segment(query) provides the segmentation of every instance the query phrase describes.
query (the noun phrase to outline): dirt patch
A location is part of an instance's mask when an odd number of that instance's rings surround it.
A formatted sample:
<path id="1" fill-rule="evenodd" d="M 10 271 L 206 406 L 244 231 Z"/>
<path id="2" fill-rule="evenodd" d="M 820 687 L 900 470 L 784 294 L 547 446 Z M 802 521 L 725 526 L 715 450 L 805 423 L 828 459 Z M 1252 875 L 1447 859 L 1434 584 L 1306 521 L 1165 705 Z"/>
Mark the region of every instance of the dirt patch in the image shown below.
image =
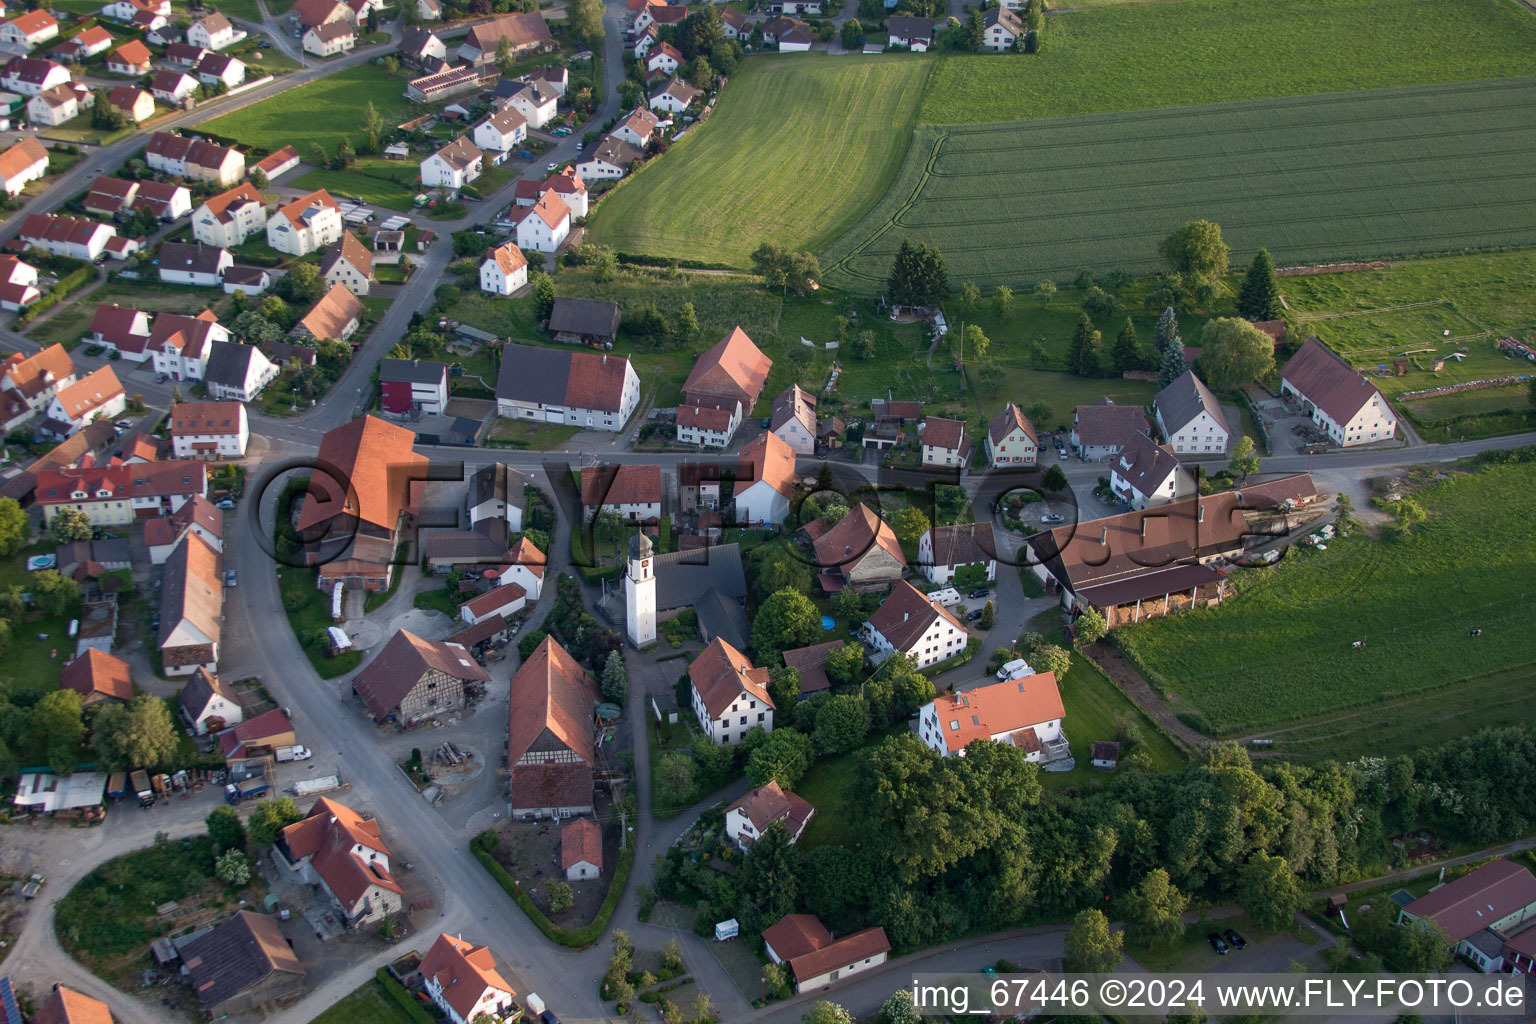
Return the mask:
<path id="1" fill-rule="evenodd" d="M 495 859 L 516 879 L 538 907 L 557 925 L 572 929 L 584 926 L 595 918 L 609 888 L 611 875 L 619 860 L 619 822 L 609 816 L 610 799 L 600 792 L 596 799 L 596 815 L 602 829 L 603 847 L 603 872 L 595 879 L 568 882 L 573 896 L 573 904 L 569 909 L 556 913 L 549 911 L 548 890 L 551 883 L 566 880 L 561 864 L 560 824 L 551 822 L 506 822 L 498 830 L 501 840 L 494 852 Z"/>
<path id="2" fill-rule="evenodd" d="M 1116 648 L 1101 641 L 1084 649 L 1084 653 L 1109 676 L 1112 681 L 1139 707 L 1179 741 L 1193 748 L 1200 748 L 1212 742 L 1211 738 L 1191 728 L 1178 718 L 1175 708 L 1158 695 L 1131 662 Z"/>

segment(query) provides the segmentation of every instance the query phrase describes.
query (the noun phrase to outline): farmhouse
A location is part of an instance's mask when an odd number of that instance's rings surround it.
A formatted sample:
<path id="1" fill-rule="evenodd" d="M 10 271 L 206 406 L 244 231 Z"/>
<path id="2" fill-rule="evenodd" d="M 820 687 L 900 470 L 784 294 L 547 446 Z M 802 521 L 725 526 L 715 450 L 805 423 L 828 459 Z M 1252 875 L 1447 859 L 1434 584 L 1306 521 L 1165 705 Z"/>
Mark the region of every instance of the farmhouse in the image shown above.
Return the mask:
<path id="1" fill-rule="evenodd" d="M 1317 496 L 1310 476 L 1301 473 L 1206 497 L 1195 497 L 1035 535 L 1027 540 L 1035 562 L 1032 569 L 1049 592 L 1058 592 L 1063 606 L 1073 614 L 1088 606 L 1097 609 L 1111 628 L 1180 610 L 1217 604 L 1229 591 L 1224 577 L 1207 563 L 1217 558 L 1229 557 L 1289 530 L 1291 512 Z"/>
<path id="2" fill-rule="evenodd" d="M 932 527 L 918 539 L 918 569 L 930 583 L 947 586 L 959 571 L 968 566 L 974 566 L 979 578 L 990 582 L 996 579 L 996 551 L 991 522 L 981 522 Z"/>
<path id="3" fill-rule="evenodd" d="M 768 668 L 755 668 L 737 648 L 716 636 L 688 667 L 693 709 L 703 732 L 717 745 L 738 742 L 753 728 L 762 728 L 764 732 L 772 732 L 775 706 L 766 689 L 769 673 Z"/>
<path id="4" fill-rule="evenodd" d="M 390 872 L 391 851 L 382 838 L 378 821 L 358 814 L 349 806 L 321 797 L 304 818 L 282 829 L 273 848 L 275 858 L 303 881 L 320 886 L 340 912 L 348 927 L 357 928 L 403 910 L 405 894 Z"/>
<path id="5" fill-rule="evenodd" d="M 848 587 L 861 591 L 882 590 L 899 580 L 906 564 L 899 541 L 891 527 L 864 503 L 858 502 L 835 526 L 822 519 L 815 520 L 801 528 L 813 545 L 816 565 L 820 568 L 817 583 L 825 592 L 834 593 Z"/>
<path id="6" fill-rule="evenodd" d="M 782 657 L 786 666 L 797 671 L 800 681 L 800 700 L 804 700 L 816 694 L 830 691 L 831 682 L 826 670 L 826 662 L 831 654 L 845 646 L 845 641 L 838 640 L 782 652 Z"/>
<path id="7" fill-rule="evenodd" d="M 444 933 L 439 935 L 422 960 L 419 968 L 427 994 L 453 1024 L 467 1024 L 485 1019 L 495 1022 L 504 1021 L 512 1015 L 516 993 L 496 969 L 493 955 L 486 946 L 476 946 L 458 937 Z"/>
<path id="8" fill-rule="evenodd" d="M 442 39 L 430 30 L 415 26 L 409 26 L 404 29 L 395 54 L 403 64 L 427 73 L 435 73 L 444 69 L 447 62 L 447 49 Z"/>
<path id="9" fill-rule="evenodd" d="M 1196 481 L 1164 445 L 1159 445 L 1144 429 L 1111 460 L 1110 490 L 1133 509 L 1142 509 L 1193 496 L 1197 490 Z"/>
<path id="10" fill-rule="evenodd" d="M 460 137 L 455 139 L 421 162 L 420 169 L 421 182 L 424 186 L 460 189 L 478 179 L 483 171 L 484 154 L 466 137 Z"/>
<path id="11" fill-rule="evenodd" d="M 551 637 L 546 637 L 512 677 L 509 694 L 510 716 L 507 763 L 510 767 L 509 814 L 520 820 L 546 817 L 561 819 L 593 812 L 593 772 L 596 756 L 594 737 L 595 708 L 599 700 L 598 686 L 589 674 Z"/>
<path id="12" fill-rule="evenodd" d="M 748 792 L 727 807 L 725 814 L 725 831 L 728 836 L 743 853 L 765 833 L 773 823 L 782 823 L 787 830 L 791 846 L 796 842 L 815 813 L 815 808 L 800 796 L 782 789 L 777 781 L 771 781 Z"/>
<path id="13" fill-rule="evenodd" d="M 1204 455 L 1208 453 L 1220 455 L 1227 453 L 1230 433 L 1224 414 L 1216 397 L 1193 371 L 1188 370 L 1159 393 L 1154 400 L 1154 411 L 1157 424 L 1174 454 Z"/>
<path id="14" fill-rule="evenodd" d="M 960 693 L 948 693 L 925 705 L 919 713 L 918 738 L 942 756 L 964 756 L 966 746 L 975 740 L 1010 744 L 1024 752 L 1029 761 L 1052 760 L 1067 754 L 1067 742 L 1062 730 L 1064 710 L 1055 674 L 1046 672 L 986 685 Z"/>
<path id="15" fill-rule="evenodd" d="M 770 421 L 770 431 L 789 446 L 796 454 L 809 455 L 814 453 L 817 434 L 816 397 L 793 383 L 789 388 L 774 399 Z"/>
<path id="16" fill-rule="evenodd" d="M 734 496 L 737 523 L 745 524 L 781 525 L 788 519 L 796 481 L 796 462 L 794 450 L 774 433 L 765 433 L 755 438 L 740 450 Z"/>
<path id="17" fill-rule="evenodd" d="M 1119 406 L 1106 397 L 1102 397 L 1093 405 L 1079 405 L 1074 408 L 1071 444 L 1082 458 L 1089 461 L 1103 461 L 1117 453 L 1147 426 L 1142 409 L 1131 406 Z"/>
<path id="18" fill-rule="evenodd" d="M 557 342 L 597 346 L 608 346 L 616 339 L 620 318 L 620 308 L 617 303 L 603 300 L 557 297 L 553 304 L 546 328 Z"/>
<path id="19" fill-rule="evenodd" d="M 905 581 L 896 581 L 886 599 L 865 624 L 865 633 L 876 652 L 906 656 L 920 669 L 963 654 L 970 637 L 964 627 L 949 611 Z"/>
<path id="20" fill-rule="evenodd" d="M 581 426 L 591 429 L 621 431 L 638 402 L 640 381 L 628 358 L 605 353 L 556 350 L 509 344 L 504 346 L 496 390 L 500 417 Z"/>
<path id="21" fill-rule="evenodd" d="M 1375 385 L 1314 337 L 1308 339 L 1283 367 L 1281 373 L 1282 395 L 1294 400 L 1335 445 L 1346 447 L 1393 439 L 1398 419 Z"/>
<path id="22" fill-rule="evenodd" d="M 216 670 L 220 647 L 223 607 L 223 582 L 220 569 L 220 555 L 197 534 L 189 532 L 165 561 L 159 612 L 158 644 L 165 676 L 190 675 L 199 668 L 211 673 Z"/>
<path id="23" fill-rule="evenodd" d="M 682 442 L 723 447 L 728 444 L 743 416 L 749 415 L 757 401 L 773 363 L 740 328 L 736 327 L 718 343 L 699 357 L 683 388 L 685 398 L 677 416 L 677 437 Z"/>
<path id="24" fill-rule="evenodd" d="M 655 465 L 610 464 L 582 468 L 580 485 L 584 522 L 591 522 L 599 511 L 617 515 L 632 522 L 643 523 L 655 521 L 661 514 L 662 492 L 661 468 Z"/>
<path id="25" fill-rule="evenodd" d="M 526 606 L 527 593 L 522 586 L 512 583 L 495 587 L 464 602 L 459 608 L 459 618 L 468 625 L 476 625 L 494 617 L 506 621 Z"/>
<path id="26" fill-rule="evenodd" d="M 267 246 L 291 256 L 302 256 L 337 242 L 344 230 L 340 207 L 325 189 L 320 189 L 279 207 L 266 223 Z"/>
<path id="27" fill-rule="evenodd" d="M 240 723 L 244 717 L 243 708 L 233 690 L 211 673 L 198 668 L 179 693 L 179 706 L 182 718 L 198 736 L 219 732 L 228 727 Z"/>
<path id="28" fill-rule="evenodd" d="M 363 701 L 374 720 L 380 723 L 392 722 L 403 728 L 434 718 L 441 714 L 457 712 L 466 706 L 466 684 L 485 682 L 490 678 L 465 649 L 456 644 L 425 640 L 404 629 L 399 629 L 367 667 L 357 674 L 352 683 L 353 692 Z"/>
<path id="29" fill-rule="evenodd" d="M 182 939 L 175 945 L 204 1012 L 209 1018 L 245 1012 L 297 992 L 304 986 L 304 968 L 286 940 L 275 917 L 242 910 L 212 929 Z"/>
<path id="30" fill-rule="evenodd" d="M 883 928 L 871 927 L 836 940 L 817 917 L 807 914 L 789 914 L 761 933 L 767 954 L 774 964 L 787 966 L 794 978 L 797 992 L 807 992 L 825 988 L 840 979 L 885 963 L 891 947 Z"/>
<path id="31" fill-rule="evenodd" d="M 459 59 L 478 65 L 494 62 L 503 39 L 507 42 L 513 57 L 551 49 L 554 43 L 543 14 L 537 11 L 499 16 L 472 26 L 458 52 Z"/>
<path id="32" fill-rule="evenodd" d="M 775 16 L 764 21 L 761 26 L 765 45 L 776 45 L 781 52 L 803 52 L 809 50 L 814 38 L 814 34 L 807 23 L 797 18 L 781 16 Z"/>
<path id="33" fill-rule="evenodd" d="M 1039 453 L 1038 435 L 1034 426 L 1014 402 L 1009 402 L 1000 414 L 989 422 L 985 447 L 991 468 L 1036 466 Z"/>
<path id="34" fill-rule="evenodd" d="M 11 197 L 18 196 L 29 182 L 43 178 L 47 174 L 49 159 L 47 151 L 35 136 L 28 135 L 0 154 L 0 187 Z"/>
<path id="35" fill-rule="evenodd" d="M 1445 929 L 1455 953 L 1464 956 L 1487 974 L 1504 969 L 1503 957 L 1509 934 L 1536 919 L 1536 878 L 1526 867 L 1498 858 L 1400 908 L 1398 924 L 1431 921 Z"/>
<path id="36" fill-rule="evenodd" d="M 496 295 L 510 296 L 527 285 L 528 271 L 528 261 L 520 248 L 510 241 L 498 247 L 487 250 L 480 267 L 479 277 L 481 290 Z"/>

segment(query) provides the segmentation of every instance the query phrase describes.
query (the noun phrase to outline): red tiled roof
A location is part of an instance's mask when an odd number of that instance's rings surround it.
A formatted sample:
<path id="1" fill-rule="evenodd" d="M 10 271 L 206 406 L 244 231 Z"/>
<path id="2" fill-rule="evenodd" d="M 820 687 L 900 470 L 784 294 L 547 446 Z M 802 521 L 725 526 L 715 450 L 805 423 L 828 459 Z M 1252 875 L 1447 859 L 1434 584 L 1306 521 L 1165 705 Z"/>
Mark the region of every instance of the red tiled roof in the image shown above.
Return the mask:
<path id="1" fill-rule="evenodd" d="M 797 957 L 806 955 L 831 943 L 832 938 L 830 933 L 814 914 L 788 914 L 762 933 L 765 941 L 781 959 L 787 962 Z"/>
<path id="2" fill-rule="evenodd" d="M 757 401 L 773 362 L 758 348 L 740 327 L 736 327 L 718 343 L 699 357 L 683 388 L 690 401 L 696 404 L 708 404 L 693 398 L 694 394 L 734 397 L 742 402 L 744 414 L 750 413 L 751 406 Z"/>
<path id="3" fill-rule="evenodd" d="M 1347 424 L 1379 392 L 1375 385 L 1315 337 L 1308 339 L 1283 367 L 1281 377 L 1340 425 Z"/>
<path id="4" fill-rule="evenodd" d="M 764 433 L 755 438 L 741 449 L 740 461 L 750 466 L 751 482 L 765 482 L 777 492 L 786 497 L 792 497 L 796 480 L 796 459 L 794 449 L 774 433 Z M 746 475 L 741 473 L 738 478 L 738 495 L 745 485 L 740 482 Z"/>
<path id="5" fill-rule="evenodd" d="M 254 166 L 270 176 L 273 170 L 291 161 L 299 160 L 299 154 L 295 147 L 286 145 L 257 162 Z"/>
<path id="6" fill-rule="evenodd" d="M 1065 714 L 1057 681 L 1053 673 L 1047 672 L 1008 681 L 993 683 L 961 693 L 945 693 L 935 700 L 935 711 L 946 745 L 951 752 L 958 752 L 973 740 L 986 740 L 998 734 L 1010 733 L 1043 723 L 1063 718 Z"/>
<path id="7" fill-rule="evenodd" d="M 76 368 L 67 351 L 59 344 L 53 344 L 29 356 L 18 353 L 10 354 L 0 365 L 6 378 L 26 397 L 36 396 L 48 387 L 76 374 Z"/>
<path id="8" fill-rule="evenodd" d="M 882 928 L 873 927 L 854 933 L 811 952 L 790 960 L 789 965 L 797 981 L 808 980 L 827 974 L 842 967 L 850 966 L 870 957 L 890 952 L 890 944 Z"/>
<path id="9" fill-rule="evenodd" d="M 35 136 L 28 135 L 12 146 L 0 153 L 0 179 L 8 180 L 24 172 L 40 162 L 46 163 L 49 159 L 47 151 Z"/>
<path id="10" fill-rule="evenodd" d="M 242 183 L 205 201 L 204 204 L 219 221 L 227 223 L 234 218 L 229 212 L 231 207 L 241 206 L 253 202 L 259 205 L 264 205 L 264 201 L 259 191 L 248 183 Z"/>
<path id="11" fill-rule="evenodd" d="M 1137 431 L 1147 428 L 1143 411 L 1139 406 L 1117 405 L 1102 397 L 1097 403 L 1090 405 L 1079 405 L 1074 408 L 1074 428 L 1083 446 L 1122 445 L 1129 442 Z"/>
<path id="12" fill-rule="evenodd" d="M 805 800 L 792 792 L 785 792 L 776 780 L 770 782 L 749 791 L 726 808 L 726 815 L 735 810 L 740 810 L 760 835 L 774 822 L 784 822 L 792 840 L 797 837 L 814 813 L 814 808 Z"/>
<path id="13" fill-rule="evenodd" d="M 583 468 L 580 479 L 583 505 L 590 506 L 635 503 L 659 503 L 662 499 L 661 468 L 657 465 L 614 464 L 605 466 Z"/>
<path id="14" fill-rule="evenodd" d="M 518 269 L 529 265 L 526 257 L 518 247 L 512 241 L 501 246 L 487 250 L 484 259 L 494 261 L 505 275 L 510 276 Z"/>
<path id="15" fill-rule="evenodd" d="M 342 284 L 335 284 L 326 293 L 298 323 L 316 340 L 339 340 L 347 331 L 348 325 L 361 316 L 364 307 L 360 299 Z"/>
<path id="16" fill-rule="evenodd" d="M 285 737 L 293 732 L 291 720 L 278 708 L 253 718 L 244 720 L 219 734 L 220 749 L 226 758 L 238 754 L 244 746 L 261 747 L 272 746 L 271 740 Z"/>
<path id="17" fill-rule="evenodd" d="M 818 565 L 824 568 L 841 567 L 846 569 L 876 547 L 882 548 L 904 566 L 906 561 L 898 539 L 890 526 L 867 506 L 859 502 L 835 525 L 814 539 L 814 549 Z"/>
<path id="18" fill-rule="evenodd" d="M 942 417 L 929 417 L 924 422 L 921 440 L 924 445 L 957 451 L 964 443 L 965 424 L 961 421 Z"/>
<path id="19" fill-rule="evenodd" d="M 601 872 L 603 863 L 601 830 L 594 820 L 579 817 L 564 825 L 561 830 L 562 868 L 566 870 L 584 861 L 591 864 Z"/>
<path id="20" fill-rule="evenodd" d="M 963 633 L 966 629 L 950 612 L 905 581 L 901 579 L 894 584 L 888 597 L 868 620 L 869 627 L 878 631 L 896 650 L 908 654 L 910 649 L 936 620 L 943 619 Z"/>
<path id="21" fill-rule="evenodd" d="M 504 15 L 476 25 L 470 29 L 466 42 L 484 53 L 494 53 L 502 39 L 506 39 L 514 50 L 551 42 L 552 37 L 542 12 L 533 12 Z"/>
<path id="22" fill-rule="evenodd" d="M 486 946 L 475 946 L 465 940 L 444 933 L 439 936 L 421 962 L 420 971 L 423 977 L 433 979 L 439 987 L 443 997 L 462 1019 L 468 1020 L 488 988 L 504 994 L 509 999 L 516 994 L 496 969 L 493 956 Z"/>
<path id="23" fill-rule="evenodd" d="M 111 366 L 105 365 L 57 392 L 55 397 L 71 421 L 77 421 L 113 399 L 124 394 L 124 390 Z"/>
<path id="24" fill-rule="evenodd" d="M 1452 943 L 1456 943 L 1490 926 L 1495 921 L 1536 901 L 1536 878 L 1526 867 L 1499 858 L 1452 882 L 1445 884 L 1403 908 L 1410 915 L 1435 921 L 1446 929 Z"/>
<path id="25" fill-rule="evenodd" d="M 365 416 L 325 433 L 317 455 L 322 465 L 334 467 L 342 479 L 332 480 L 328 473 L 316 473 L 311 481 L 312 492 L 306 499 L 296 527 L 302 531 L 346 513 L 389 532 L 396 528 L 401 512 L 408 510 L 408 481 L 424 477 L 427 457 L 413 452 L 414 432 L 371 416 Z"/>
<path id="26" fill-rule="evenodd" d="M 125 661 L 113 655 L 94 648 L 88 648 L 84 653 L 67 664 L 60 672 L 60 688 L 76 690 L 84 699 L 98 693 L 125 702 L 133 698 L 133 688 L 129 666 Z"/>
<path id="27" fill-rule="evenodd" d="M 625 383 L 630 365 L 628 358 L 605 353 L 587 352 L 572 352 L 571 356 L 570 373 L 566 387 L 565 404 L 574 408 L 618 411 L 621 406 Z"/>
<path id="28" fill-rule="evenodd" d="M 775 705 L 766 689 L 769 676 L 768 668 L 754 668 L 745 655 L 720 637 L 716 637 L 689 666 L 688 675 L 699 694 L 710 717 L 717 720 L 743 691 L 772 709 Z"/>
<path id="29" fill-rule="evenodd" d="M 1038 435 L 1034 426 L 1015 403 L 1009 402 L 1000 414 L 989 422 L 988 433 L 991 441 L 995 446 L 1015 430 L 1022 430 L 1031 441 L 1038 444 Z"/>
<path id="30" fill-rule="evenodd" d="M 240 416 L 243 408 L 242 403 L 235 401 L 207 401 L 203 402 L 184 402 L 172 404 L 169 434 L 173 436 L 204 434 L 236 433 L 240 425 Z"/>
<path id="31" fill-rule="evenodd" d="M 32 1024 L 115 1024 L 108 1004 L 57 983 L 53 990 L 43 1002 L 32 1019 Z"/>
<path id="32" fill-rule="evenodd" d="M 580 758 L 589 768 L 595 757 L 592 723 L 598 695 L 596 683 L 553 637 L 546 637 L 512 677 L 510 688 L 509 764 L 516 765 L 541 737 L 547 735 Z M 582 803 L 590 803 L 590 792 Z"/>

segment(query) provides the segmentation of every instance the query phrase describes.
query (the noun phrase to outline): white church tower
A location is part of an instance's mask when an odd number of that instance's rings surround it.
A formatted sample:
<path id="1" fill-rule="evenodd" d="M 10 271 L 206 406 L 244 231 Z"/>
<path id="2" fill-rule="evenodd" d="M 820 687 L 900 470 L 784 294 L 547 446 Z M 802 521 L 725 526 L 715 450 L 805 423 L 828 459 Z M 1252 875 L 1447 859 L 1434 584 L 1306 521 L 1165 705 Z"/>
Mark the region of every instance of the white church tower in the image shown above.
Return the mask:
<path id="1" fill-rule="evenodd" d="M 638 648 L 654 642 L 657 637 L 656 582 L 652 543 L 644 534 L 638 533 L 629 541 L 627 565 L 624 582 L 628 639 Z"/>

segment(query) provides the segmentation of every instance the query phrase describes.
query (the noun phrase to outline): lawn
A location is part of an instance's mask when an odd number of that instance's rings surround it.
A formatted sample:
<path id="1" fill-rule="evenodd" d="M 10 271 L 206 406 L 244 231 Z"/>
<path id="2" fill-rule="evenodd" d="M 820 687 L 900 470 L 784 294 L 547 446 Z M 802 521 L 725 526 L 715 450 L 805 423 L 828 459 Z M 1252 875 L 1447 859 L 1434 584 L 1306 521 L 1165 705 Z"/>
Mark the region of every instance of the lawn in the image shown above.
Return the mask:
<path id="1" fill-rule="evenodd" d="M 390 77 L 372 63 L 361 63 L 200 125 L 207 131 L 270 152 L 289 144 L 296 147 L 305 161 L 312 161 L 312 144 L 319 144 L 330 154 L 344 133 L 356 147 L 365 141 L 362 123 L 367 103 L 371 100 L 388 127 L 409 119 L 417 109 L 403 97 L 405 78 Z"/>
<path id="2" fill-rule="evenodd" d="M 1215 97 L 1233 100 L 1460 81 L 1536 73 L 1536 18 L 1516 0 L 1463 0 L 1450 6 L 1433 0 L 1247 0 L 1187 0 L 1177 3 L 1151 3 L 1048 18 L 1039 56 L 991 55 L 953 57 L 940 61 L 925 98 L 919 122 L 931 124 L 979 123 L 1204 103 Z M 1424 34 L 1427 23 L 1435 26 L 1433 43 Z"/>
<path id="3" fill-rule="evenodd" d="M 356 668 L 362 658 L 362 652 L 354 650 L 343 653 L 333 658 L 327 657 L 325 647 L 325 629 L 332 625 L 329 596 L 316 587 L 318 570 L 284 567 L 277 570 L 282 600 L 295 636 L 320 677 L 326 679 L 338 677 Z M 397 565 L 395 572 L 403 571 L 404 567 Z"/>
<path id="4" fill-rule="evenodd" d="M 727 86 L 713 116 L 659 160 L 603 198 L 592 215 L 588 237 L 618 250 L 745 267 L 751 250 L 769 239 L 797 248 L 818 249 L 844 232 L 885 190 L 905 155 L 911 127 L 934 61 L 907 55 L 855 57 L 799 56 L 755 58 L 742 64 Z"/>
<path id="5" fill-rule="evenodd" d="M 161 285 L 156 281 L 140 282 L 123 280 L 109 281 L 93 292 L 59 307 L 44 320 L 28 326 L 25 333 L 42 346 L 59 343 L 71 348 L 87 332 L 98 305 L 115 303 L 154 313 L 167 311 L 190 314 L 195 314 L 212 307 L 219 313 L 228 305 L 230 297 L 217 289 L 177 288 Z"/>
<path id="6" fill-rule="evenodd" d="M 874 748 L 891 736 L 908 732 L 907 723 L 902 722 L 883 732 L 870 735 L 862 745 L 842 754 L 818 759 L 793 789 L 816 809 L 816 814 L 808 824 L 798 845 L 803 849 L 826 844 L 851 844 L 853 837 L 847 832 L 848 822 L 844 810 L 848 790 L 854 781 L 859 762 Z"/>
<path id="7" fill-rule="evenodd" d="M 1399 748 L 1446 739 L 1445 708 L 1472 708 L 1509 699 L 1513 677 L 1530 678 L 1536 647 L 1531 644 L 1527 613 L 1536 572 L 1536 548 L 1509 539 L 1527 535 L 1535 508 L 1536 464 L 1489 467 L 1473 474 L 1455 472 L 1416 495 L 1428 516 L 1409 536 L 1375 541 L 1359 532 L 1329 544 L 1326 552 L 1296 549 L 1275 569 L 1236 574 L 1237 593 L 1217 608 L 1194 611 L 1116 630 L 1119 642 L 1166 698 L 1203 716 L 1217 736 L 1276 730 L 1291 723 L 1339 723 L 1333 732 L 1348 733 L 1360 727 L 1359 717 L 1345 714 L 1360 708 L 1417 714 L 1424 727 L 1404 733 Z M 1340 757 L 1342 742 L 1333 742 L 1329 753 Z M 1473 715 L 1472 726 L 1489 716 Z"/>
<path id="8" fill-rule="evenodd" d="M 417 163 L 373 157 L 360 157 L 352 167 L 345 171 L 322 169 L 311 170 L 292 183 L 295 187 L 314 190 L 324 188 L 334 194 L 360 197 L 367 203 L 403 212 L 412 210 L 414 198 L 419 192 Z"/>
<path id="9" fill-rule="evenodd" d="M 312 1021 L 311 1024 L 415 1024 L 414 1020 L 383 989 L 377 980 L 370 980 Z"/>
<path id="10" fill-rule="evenodd" d="M 1520 185 L 1536 150 L 1536 77 L 1255 100 L 1132 112 L 917 129 L 906 161 L 889 191 L 853 229 L 821 252 L 828 283 L 867 294 L 882 290 L 893 256 L 904 238 L 927 242 L 942 250 L 951 280 L 1022 287 L 1040 279 L 1065 280 L 1079 269 L 1148 271 L 1159 269 L 1158 242 L 1181 223 L 1202 217 L 1220 223 L 1236 264 L 1266 246 L 1281 264 L 1536 243 L 1536 205 Z M 1028 200 L 1003 201 L 1027 168 Z M 1156 8 L 1209 7 L 1201 0 Z"/>
<path id="11" fill-rule="evenodd" d="M 1064 725 L 1076 765 L 1072 771 L 1063 773 L 1040 772 L 1041 784 L 1049 791 L 1096 786 L 1111 777 L 1106 773 L 1091 769 L 1091 749 L 1093 741 L 1116 739 L 1122 718 L 1131 721 L 1141 736 L 1137 749 L 1145 753 L 1157 771 L 1169 771 L 1181 768 L 1187 758 L 1090 660 L 1073 653 L 1071 670 L 1059 681 L 1065 712 Z"/>
<path id="12" fill-rule="evenodd" d="M 6 652 L 6 670 L 0 677 L 0 695 L 9 696 L 29 690 L 40 695 L 58 688 L 59 671 L 65 659 L 74 655 L 75 643 L 67 634 L 72 614 L 50 619 L 34 609 L 28 616 L 24 627 L 12 631 L 10 644 Z M 27 589 L 30 576 L 25 569 L 26 559 L 31 556 L 54 553 L 56 546 L 51 539 L 45 537 L 11 557 L 0 559 L 0 589 L 16 585 Z"/>

